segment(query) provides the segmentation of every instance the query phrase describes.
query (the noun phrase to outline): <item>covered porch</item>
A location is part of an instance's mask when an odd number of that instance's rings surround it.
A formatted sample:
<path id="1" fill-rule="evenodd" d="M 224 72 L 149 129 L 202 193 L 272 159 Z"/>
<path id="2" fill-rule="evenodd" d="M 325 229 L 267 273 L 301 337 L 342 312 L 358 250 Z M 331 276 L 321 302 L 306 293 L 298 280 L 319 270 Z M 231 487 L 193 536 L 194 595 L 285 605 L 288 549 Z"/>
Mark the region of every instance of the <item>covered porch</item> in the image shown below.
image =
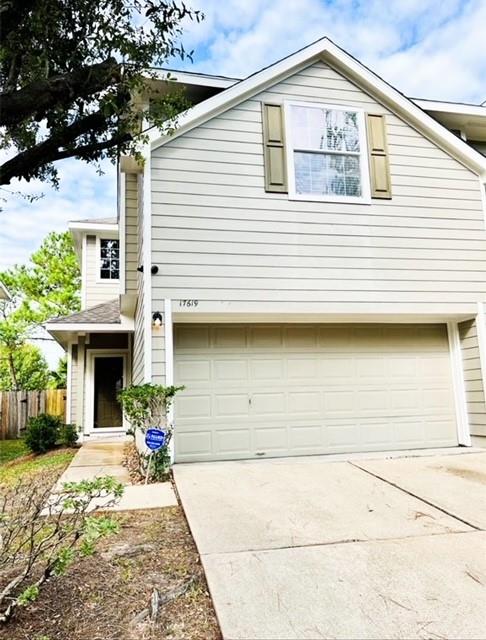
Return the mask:
<path id="1" fill-rule="evenodd" d="M 48 331 L 67 352 L 67 421 L 76 424 L 80 429 L 80 440 L 92 440 L 100 437 L 115 436 L 122 436 L 126 433 L 128 426 L 125 421 L 117 397 L 120 390 L 131 384 L 132 368 L 133 320 L 120 314 L 119 300 L 114 300 L 63 318 L 54 319 L 45 326 Z"/>

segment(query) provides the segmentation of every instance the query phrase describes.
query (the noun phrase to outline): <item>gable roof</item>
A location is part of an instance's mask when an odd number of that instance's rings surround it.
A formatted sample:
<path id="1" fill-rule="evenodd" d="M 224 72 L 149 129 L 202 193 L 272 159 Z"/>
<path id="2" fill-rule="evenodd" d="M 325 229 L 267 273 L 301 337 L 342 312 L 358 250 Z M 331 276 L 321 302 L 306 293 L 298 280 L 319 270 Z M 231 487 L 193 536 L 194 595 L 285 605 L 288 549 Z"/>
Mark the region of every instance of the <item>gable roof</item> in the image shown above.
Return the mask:
<path id="1" fill-rule="evenodd" d="M 55 324 L 121 324 L 120 311 L 120 305 L 119 298 L 108 302 L 99 304 L 95 306 L 67 316 L 55 318 L 49 321 L 48 325 Z"/>
<path id="2" fill-rule="evenodd" d="M 189 109 L 178 118 L 177 129 L 171 136 L 161 135 L 155 127 L 148 131 L 152 150 L 161 146 L 218 115 L 285 78 L 314 63 L 321 60 L 340 70 L 351 81 L 364 90 L 370 93 L 391 110 L 433 141 L 444 150 L 480 176 L 486 178 L 486 158 L 473 149 L 435 120 L 416 104 L 326 37 L 255 73 Z"/>

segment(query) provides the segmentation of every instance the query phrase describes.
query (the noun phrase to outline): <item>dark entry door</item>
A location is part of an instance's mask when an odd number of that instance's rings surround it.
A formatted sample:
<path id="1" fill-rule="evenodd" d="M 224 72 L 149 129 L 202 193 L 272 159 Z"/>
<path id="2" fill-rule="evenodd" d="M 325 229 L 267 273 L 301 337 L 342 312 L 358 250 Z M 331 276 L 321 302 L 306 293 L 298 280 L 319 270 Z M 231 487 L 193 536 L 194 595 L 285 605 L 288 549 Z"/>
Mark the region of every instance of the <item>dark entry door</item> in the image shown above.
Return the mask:
<path id="1" fill-rule="evenodd" d="M 104 357 L 94 357 L 94 428 L 121 428 L 123 424 L 122 412 L 120 404 L 117 399 L 117 394 L 123 387 L 123 381 L 124 359 L 120 356 L 114 356 Z"/>

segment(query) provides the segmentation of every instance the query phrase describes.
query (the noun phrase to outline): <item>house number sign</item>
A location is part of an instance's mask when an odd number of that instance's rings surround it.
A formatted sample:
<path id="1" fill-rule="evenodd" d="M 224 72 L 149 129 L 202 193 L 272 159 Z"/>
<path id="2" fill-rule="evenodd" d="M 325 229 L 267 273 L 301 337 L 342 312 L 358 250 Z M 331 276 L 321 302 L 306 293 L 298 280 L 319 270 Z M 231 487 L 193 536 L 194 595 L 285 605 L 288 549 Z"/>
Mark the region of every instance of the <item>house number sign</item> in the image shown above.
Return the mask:
<path id="1" fill-rule="evenodd" d="M 199 300 L 195 299 L 182 299 L 184 300 L 179 300 L 179 307 L 192 308 L 197 307 L 199 303 Z"/>

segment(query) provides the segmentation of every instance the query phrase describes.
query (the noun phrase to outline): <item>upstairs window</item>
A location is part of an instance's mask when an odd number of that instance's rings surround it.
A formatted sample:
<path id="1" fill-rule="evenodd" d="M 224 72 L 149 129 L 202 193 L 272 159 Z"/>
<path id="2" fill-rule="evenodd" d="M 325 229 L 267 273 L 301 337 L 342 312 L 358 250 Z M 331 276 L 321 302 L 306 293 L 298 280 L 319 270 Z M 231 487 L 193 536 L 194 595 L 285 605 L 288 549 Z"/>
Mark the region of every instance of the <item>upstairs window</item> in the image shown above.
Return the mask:
<path id="1" fill-rule="evenodd" d="M 100 280 L 119 280 L 120 256 L 119 239 L 100 239 Z"/>
<path id="2" fill-rule="evenodd" d="M 294 199 L 328 201 L 359 202 L 365 203 L 370 201 L 366 137 L 364 114 L 360 110 L 338 106 L 323 105 L 316 103 L 285 103 L 289 192 L 289 196 Z"/>

